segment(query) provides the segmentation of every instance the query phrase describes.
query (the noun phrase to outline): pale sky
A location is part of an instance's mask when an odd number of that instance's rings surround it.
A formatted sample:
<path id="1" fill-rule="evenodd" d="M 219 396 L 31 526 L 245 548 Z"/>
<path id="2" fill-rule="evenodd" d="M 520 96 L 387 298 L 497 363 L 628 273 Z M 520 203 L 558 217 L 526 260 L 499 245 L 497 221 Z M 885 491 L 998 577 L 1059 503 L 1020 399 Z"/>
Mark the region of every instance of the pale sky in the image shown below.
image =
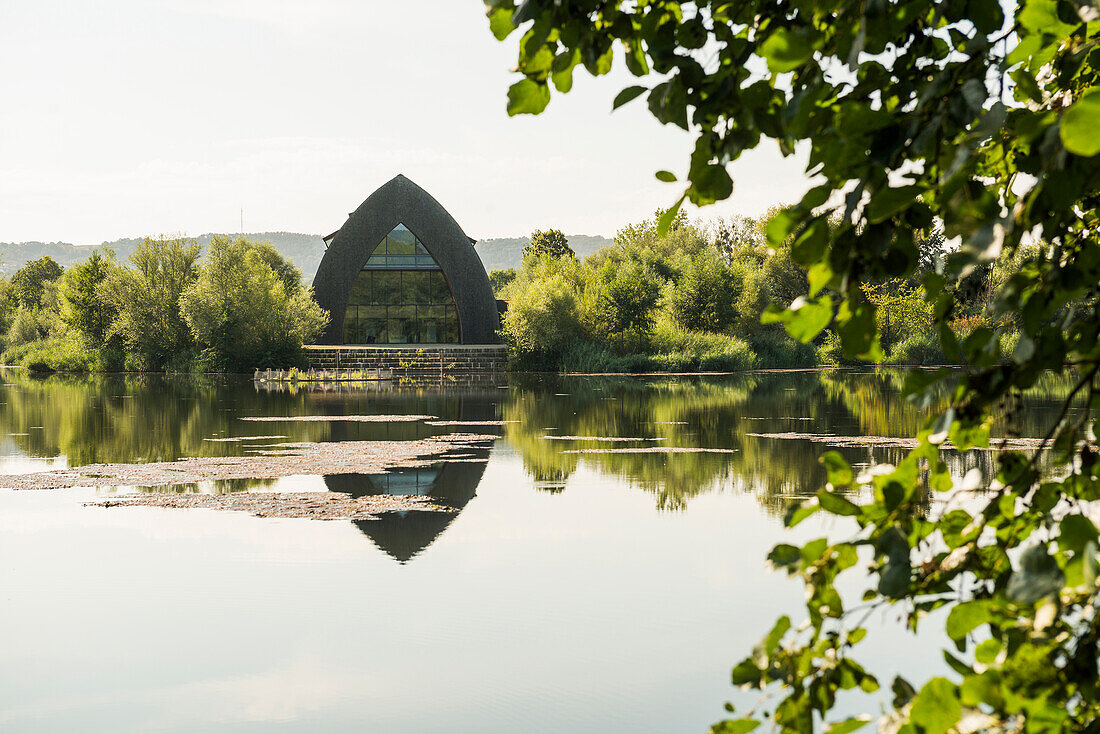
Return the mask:
<path id="1" fill-rule="evenodd" d="M 435 195 L 472 238 L 519 236 L 538 228 L 604 236 L 677 200 L 682 185 L 657 183 L 652 174 L 662 168 L 683 175 L 692 143 L 686 132 L 654 121 L 642 98 L 611 114 L 611 99 L 631 80 L 617 57 L 615 73 L 595 80 L 578 68 L 570 95 L 556 95 L 543 115 L 509 118 L 504 110 L 518 35 L 501 44 L 490 34 L 481 1 L 474 0 L 0 0 L 0 241 L 62 241 L 90 244 L 122 237 L 238 231 L 243 207 L 244 230 L 330 233 L 376 188 L 401 172 Z M 736 189 L 730 201 L 700 211 L 703 216 L 761 213 L 772 204 L 795 201 L 806 187 L 800 160 L 782 158 L 770 143 L 732 166 Z"/>

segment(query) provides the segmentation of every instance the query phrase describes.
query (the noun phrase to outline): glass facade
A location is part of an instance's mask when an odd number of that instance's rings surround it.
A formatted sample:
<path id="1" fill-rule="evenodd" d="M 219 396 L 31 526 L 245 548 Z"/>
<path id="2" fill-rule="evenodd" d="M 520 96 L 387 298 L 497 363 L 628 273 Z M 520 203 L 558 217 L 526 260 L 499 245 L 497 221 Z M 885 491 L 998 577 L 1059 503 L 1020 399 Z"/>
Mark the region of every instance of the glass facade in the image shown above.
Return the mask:
<path id="1" fill-rule="evenodd" d="M 402 224 L 397 227 L 376 247 L 362 270 L 358 273 L 350 294 L 344 322 L 344 342 L 350 344 L 459 343 L 459 332 L 455 302 L 439 265 L 414 235 Z"/>

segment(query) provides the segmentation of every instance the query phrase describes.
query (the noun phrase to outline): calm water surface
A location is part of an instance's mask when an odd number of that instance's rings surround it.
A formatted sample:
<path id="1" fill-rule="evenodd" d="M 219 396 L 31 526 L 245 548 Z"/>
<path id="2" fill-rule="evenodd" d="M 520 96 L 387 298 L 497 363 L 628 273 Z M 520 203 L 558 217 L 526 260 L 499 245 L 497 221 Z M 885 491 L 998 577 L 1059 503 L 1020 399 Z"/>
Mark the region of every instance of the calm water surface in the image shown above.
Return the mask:
<path id="1" fill-rule="evenodd" d="M 750 374 L 721 378 L 512 377 L 505 385 L 398 387 L 342 391 L 265 390 L 236 378 L 37 377 L 0 372 L 0 472 L 10 474 L 103 462 L 164 461 L 186 456 L 234 454 L 284 440 L 406 440 L 456 430 L 500 434 L 470 460 L 378 475 L 345 475 L 148 488 L 0 491 L 0 726 L 3 732 L 285 731 L 488 732 L 701 732 L 723 716 L 723 701 L 750 704 L 756 697 L 729 688 L 728 671 L 785 611 L 800 619 L 801 589 L 762 562 L 770 546 L 846 530 L 839 519 L 806 522 L 793 533 L 781 529 L 786 504 L 820 487 L 822 444 L 749 435 L 781 432 L 885 436 L 913 436 L 921 416 L 898 396 L 898 375 L 848 372 Z M 231 512 L 84 506 L 108 494 L 135 491 L 232 492 L 258 488 L 430 495 L 460 510 L 453 516 L 401 513 L 370 522 L 263 519 Z M 884 621 L 872 633 L 868 665 L 886 681 L 899 670 L 918 678 L 941 666 L 937 649 Z M 515 421 L 493 428 L 433 427 L 422 423 L 246 422 L 244 416 L 396 414 L 430 414 L 446 419 Z M 1060 388 L 1057 384 L 1025 401 L 1025 435 L 1041 435 Z M 564 453 L 574 449 L 650 445 L 737 449 L 734 453 Z M 898 460 L 900 449 L 843 449 L 856 465 Z M 992 467 L 987 454 L 950 458 L 953 473 Z M 548 440 L 550 435 L 662 439 L 621 444 Z M 288 438 L 225 443 L 203 439 L 277 434 Z"/>

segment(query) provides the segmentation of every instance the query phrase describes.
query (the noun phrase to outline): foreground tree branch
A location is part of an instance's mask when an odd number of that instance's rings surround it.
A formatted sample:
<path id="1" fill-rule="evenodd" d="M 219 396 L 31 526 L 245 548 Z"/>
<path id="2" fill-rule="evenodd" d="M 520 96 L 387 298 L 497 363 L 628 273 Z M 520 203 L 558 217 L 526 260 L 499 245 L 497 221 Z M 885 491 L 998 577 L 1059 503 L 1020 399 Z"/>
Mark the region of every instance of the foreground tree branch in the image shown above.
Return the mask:
<path id="1" fill-rule="evenodd" d="M 852 623 L 834 583 L 839 574 L 859 567 L 874 584 L 863 597 L 872 607 L 897 604 L 914 631 L 928 612 L 948 605 L 946 632 L 958 649 L 943 652 L 952 675 L 914 683 L 893 681 L 893 711 L 879 723 L 888 731 L 1096 731 L 1100 726 L 1097 656 L 1097 526 L 1085 511 L 1100 498 L 1100 466 L 1094 430 L 1100 358 L 1100 220 L 1100 89 L 1100 12 L 1088 1 L 1027 0 L 1008 15 L 996 0 L 870 0 L 866 2 L 611 0 L 489 0 L 490 29 L 501 40 L 518 33 L 518 80 L 508 92 L 508 114 L 540 113 L 551 100 L 551 88 L 567 94 L 576 67 L 603 76 L 618 58 L 644 83 L 619 91 L 613 108 L 644 96 L 655 119 L 693 132 L 696 142 L 679 199 L 660 221 L 666 229 L 685 200 L 702 206 L 731 196 L 730 163 L 768 137 L 787 155 L 801 145 L 808 153 L 808 172 L 822 181 L 767 226 L 771 244 L 791 243 L 793 257 L 808 271 L 810 295 L 767 315 L 804 342 L 832 327 L 849 355 L 881 360 L 876 304 L 867 298 L 866 284 L 911 275 L 920 255 L 914 234 L 939 226 L 958 244 L 922 284 L 945 355 L 967 369 L 912 374 L 905 389 L 916 401 L 947 393 L 908 457 L 892 470 L 858 478 L 837 452 L 823 455 L 829 483 L 787 518 L 792 527 L 817 511 L 850 517 L 859 529 L 848 541 L 776 546 L 769 560 L 806 583 L 808 624 L 795 629 L 785 616 L 733 673 L 734 684 L 774 690 L 779 699 L 765 717 L 750 716 L 718 723 L 714 731 L 749 732 L 765 718 L 781 732 L 854 731 L 869 719 L 836 720 L 833 710 L 838 690 L 875 691 L 880 684 L 852 658 L 865 631 Z M 1042 373 L 1073 369 L 1080 378 L 1045 443 L 1046 464 L 1018 452 L 1003 452 L 981 508 L 947 510 L 933 521 L 921 514 L 927 491 L 946 492 L 954 486 L 938 448 L 947 439 L 956 450 L 987 446 L 1001 405 L 1034 386 Z M 988 309 L 989 322 L 961 340 L 948 325 L 958 305 L 957 287 L 971 272 L 1003 256 L 1019 257 L 1020 267 L 998 290 Z M 1000 337 L 1010 328 L 1020 335 L 1012 353 L 1002 353 Z M 676 176 L 661 170 L 657 179 L 675 184 Z M 1011 436 L 1011 419 L 998 429 Z"/>

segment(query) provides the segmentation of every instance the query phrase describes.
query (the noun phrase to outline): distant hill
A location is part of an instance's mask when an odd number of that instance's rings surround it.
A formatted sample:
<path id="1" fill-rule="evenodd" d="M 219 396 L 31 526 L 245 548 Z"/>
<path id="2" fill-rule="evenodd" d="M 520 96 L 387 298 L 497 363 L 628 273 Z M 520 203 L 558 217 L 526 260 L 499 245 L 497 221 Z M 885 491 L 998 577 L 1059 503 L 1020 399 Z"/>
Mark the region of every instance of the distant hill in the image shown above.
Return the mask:
<path id="1" fill-rule="evenodd" d="M 520 267 L 522 257 L 522 249 L 531 241 L 528 236 L 518 238 L 497 238 L 480 240 L 475 247 L 487 271 Z M 583 235 L 567 235 L 568 242 L 578 258 L 583 258 L 603 248 L 613 244 L 613 240 L 601 236 Z"/>
<path id="2" fill-rule="evenodd" d="M 120 261 L 128 259 L 142 240 L 138 238 L 125 238 L 96 245 L 76 245 L 58 242 L 48 243 L 38 242 L 0 243 L 0 274 L 10 275 L 28 262 L 49 255 L 64 269 L 89 257 L 94 250 L 112 249 Z M 320 235 L 280 232 L 245 233 L 250 240 L 269 242 L 284 256 L 298 267 L 307 281 L 312 280 L 325 251 L 325 245 Z M 477 242 L 476 249 L 487 271 L 520 267 L 523 247 L 529 242 L 529 237 L 488 239 Z M 584 257 L 613 242 L 601 236 L 575 235 L 567 238 L 578 257 Z M 193 238 L 205 248 L 214 234 L 208 233 Z"/>
<path id="3" fill-rule="evenodd" d="M 89 257 L 96 250 L 112 249 L 120 261 L 126 261 L 141 242 L 140 238 L 126 238 L 95 245 L 76 245 L 61 242 L 45 243 L 40 242 L 0 243 L 0 273 L 10 275 L 28 262 L 49 255 L 62 267 L 66 268 Z M 306 280 L 311 280 L 326 249 L 321 236 L 286 232 L 245 233 L 250 240 L 269 242 L 284 256 L 301 269 Z M 193 238 L 205 248 L 215 234 L 207 233 Z"/>

